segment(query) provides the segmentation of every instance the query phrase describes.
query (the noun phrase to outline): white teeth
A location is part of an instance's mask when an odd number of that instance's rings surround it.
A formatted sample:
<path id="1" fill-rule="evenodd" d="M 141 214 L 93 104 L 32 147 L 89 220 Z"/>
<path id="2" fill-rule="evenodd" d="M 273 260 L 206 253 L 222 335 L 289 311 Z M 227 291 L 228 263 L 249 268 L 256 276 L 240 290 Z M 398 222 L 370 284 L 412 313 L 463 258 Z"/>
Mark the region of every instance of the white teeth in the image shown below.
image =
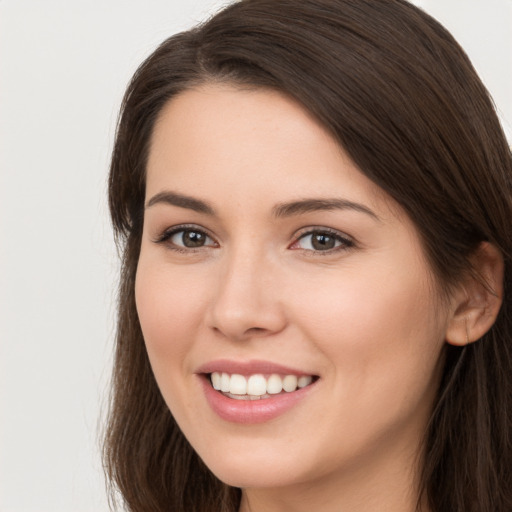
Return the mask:
<path id="1" fill-rule="evenodd" d="M 266 394 L 267 390 L 267 384 L 266 380 L 264 376 L 260 374 L 256 374 L 249 377 L 247 385 L 247 394 L 260 396 Z"/>
<path id="2" fill-rule="evenodd" d="M 213 372 L 211 375 L 211 382 L 214 389 L 230 395 L 239 396 L 244 396 L 252 400 L 256 400 L 265 395 L 274 395 L 283 392 L 292 392 L 311 384 L 313 380 L 313 376 L 306 376 L 286 375 L 283 377 L 277 374 L 273 374 L 266 378 L 261 374 L 255 374 L 248 377 L 238 374 L 230 374 L 223 372 Z"/>
<path id="3" fill-rule="evenodd" d="M 211 380 L 213 388 L 218 391 L 221 390 L 221 382 L 222 378 L 220 373 L 219 372 L 215 372 L 211 374 Z"/>
<path id="4" fill-rule="evenodd" d="M 267 383 L 267 390 L 268 394 L 277 394 L 281 392 L 283 388 L 283 382 L 280 376 L 275 374 L 273 374 L 268 378 Z"/>
<path id="5" fill-rule="evenodd" d="M 298 382 L 297 384 L 299 388 L 302 388 L 308 386 L 312 381 L 312 377 L 310 376 L 301 376 L 300 378 L 299 376 Z"/>
<path id="6" fill-rule="evenodd" d="M 229 392 L 230 390 L 230 378 L 229 374 L 225 373 L 222 373 L 221 376 L 221 391 L 224 392 Z"/>
<path id="7" fill-rule="evenodd" d="M 247 381 L 245 377 L 241 375 L 237 374 L 232 374 L 230 380 L 229 393 L 237 395 L 243 395 L 247 394 Z"/>
<path id="8" fill-rule="evenodd" d="M 297 376 L 293 375 L 288 375 L 284 377 L 283 382 L 283 389 L 287 392 L 291 392 L 296 390 L 297 388 L 298 380 Z"/>

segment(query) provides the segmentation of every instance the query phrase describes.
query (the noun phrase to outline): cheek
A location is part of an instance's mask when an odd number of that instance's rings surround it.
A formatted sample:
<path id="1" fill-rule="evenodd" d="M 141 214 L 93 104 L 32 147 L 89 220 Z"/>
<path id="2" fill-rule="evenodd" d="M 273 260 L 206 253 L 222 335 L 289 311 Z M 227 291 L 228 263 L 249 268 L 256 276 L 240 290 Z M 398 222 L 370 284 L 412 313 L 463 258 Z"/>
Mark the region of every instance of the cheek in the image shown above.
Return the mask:
<path id="1" fill-rule="evenodd" d="M 444 325 L 437 312 L 428 278 L 409 265 L 409 271 L 394 270 L 387 272 L 377 268 L 361 272 L 345 272 L 342 279 L 327 279 L 319 281 L 303 290 L 295 290 L 295 300 L 297 315 L 307 338 L 314 341 L 317 347 L 330 362 L 340 388 L 348 394 L 372 401 L 386 392 L 400 396 L 421 395 L 431 383 L 443 344 Z"/>
<path id="2" fill-rule="evenodd" d="M 416 277 L 391 273 L 384 277 L 377 271 L 373 273 L 369 272 L 346 271 L 341 275 L 327 275 L 310 282 L 305 280 L 296 280 L 292 297 L 300 317 L 304 319 L 304 325 L 310 325 L 313 332 L 318 333 L 318 337 L 332 342 L 334 348 L 341 342 L 354 343 L 356 347 L 362 347 L 368 344 L 378 347 L 381 343 L 382 338 L 393 334 L 397 335 L 399 330 L 404 334 L 411 329 L 419 328 L 418 321 L 426 320 L 432 306 L 426 282 Z"/>
<path id="3" fill-rule="evenodd" d="M 201 279 L 191 279 L 185 270 L 171 270 L 161 265 L 146 261 L 141 257 L 137 271 L 135 290 L 136 305 L 143 334 L 150 361 L 157 380 L 160 385 L 170 381 L 177 381 L 187 368 L 187 355 L 200 327 L 205 308 L 206 281 Z"/>
<path id="4" fill-rule="evenodd" d="M 346 445 L 342 443 L 337 451 L 333 449 L 331 462 L 334 466 L 342 454 L 369 453 L 383 442 L 387 444 L 399 439 L 414 440 L 428 419 L 438 385 L 441 352 L 443 344 L 443 328 L 433 303 L 428 281 L 419 276 L 391 273 L 383 280 L 382 274 L 369 271 L 365 275 L 344 273 L 343 279 L 320 282 L 306 294 L 306 290 L 296 290 L 296 312 L 302 317 L 301 325 L 306 337 L 311 340 L 329 363 L 326 373 L 331 397 L 330 403 L 344 404 L 338 408 L 325 408 L 317 413 L 320 421 L 319 435 L 326 439 L 336 439 L 342 431 L 351 442 Z"/>

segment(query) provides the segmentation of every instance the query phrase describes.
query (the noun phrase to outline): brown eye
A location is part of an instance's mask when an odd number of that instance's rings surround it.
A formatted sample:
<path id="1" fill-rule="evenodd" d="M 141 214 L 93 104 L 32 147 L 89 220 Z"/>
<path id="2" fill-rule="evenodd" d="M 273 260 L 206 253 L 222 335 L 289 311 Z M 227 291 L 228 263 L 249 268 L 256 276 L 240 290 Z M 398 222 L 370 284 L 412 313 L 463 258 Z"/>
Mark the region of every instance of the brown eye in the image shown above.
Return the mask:
<path id="1" fill-rule="evenodd" d="M 352 247 L 354 243 L 338 234 L 327 231 L 315 230 L 301 236 L 294 245 L 293 248 L 297 248 L 310 251 L 321 252 Z"/>
<path id="2" fill-rule="evenodd" d="M 316 250 L 326 250 L 333 249 L 336 245 L 336 241 L 334 237 L 328 234 L 320 233 L 316 233 L 311 236 L 311 243 L 312 247 Z"/>
<path id="3" fill-rule="evenodd" d="M 204 245 L 206 240 L 206 235 L 202 233 L 197 231 L 188 230 L 176 234 L 172 237 L 172 241 L 178 245 L 183 245 L 183 246 L 192 248 L 196 247 L 200 247 Z"/>
<path id="4" fill-rule="evenodd" d="M 191 248 L 189 249 L 200 248 L 206 246 L 211 246 L 215 245 L 214 241 L 205 233 L 199 230 L 195 229 L 181 229 L 176 231 L 170 236 L 168 238 L 172 245 L 183 248 Z"/>

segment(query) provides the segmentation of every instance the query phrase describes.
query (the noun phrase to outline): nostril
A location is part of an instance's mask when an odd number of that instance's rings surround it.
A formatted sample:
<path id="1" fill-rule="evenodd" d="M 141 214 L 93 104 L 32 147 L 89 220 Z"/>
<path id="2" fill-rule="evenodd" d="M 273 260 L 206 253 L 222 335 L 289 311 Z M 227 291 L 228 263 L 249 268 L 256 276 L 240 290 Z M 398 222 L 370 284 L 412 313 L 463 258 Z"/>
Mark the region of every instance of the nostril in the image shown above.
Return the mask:
<path id="1" fill-rule="evenodd" d="M 226 329 L 229 337 L 241 339 L 248 339 L 252 337 L 259 337 L 268 335 L 272 332 L 270 329 L 266 329 L 261 327 L 253 327 L 246 329 L 238 335 L 232 332 L 231 333 Z M 217 327 L 213 327 L 214 332 L 218 335 L 225 336 L 227 335 L 221 328 Z"/>
<path id="2" fill-rule="evenodd" d="M 246 333 L 249 334 L 256 334 L 263 333 L 267 332 L 267 330 L 263 328 L 259 327 L 255 327 L 247 329 Z"/>

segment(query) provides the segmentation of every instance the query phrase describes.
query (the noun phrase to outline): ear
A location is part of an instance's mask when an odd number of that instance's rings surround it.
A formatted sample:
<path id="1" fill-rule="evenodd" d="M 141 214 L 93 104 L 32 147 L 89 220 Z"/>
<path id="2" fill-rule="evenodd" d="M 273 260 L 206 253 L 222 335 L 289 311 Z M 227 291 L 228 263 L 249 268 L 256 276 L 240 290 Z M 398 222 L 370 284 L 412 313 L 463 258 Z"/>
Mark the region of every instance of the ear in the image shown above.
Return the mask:
<path id="1" fill-rule="evenodd" d="M 503 298 L 504 262 L 500 251 L 493 245 L 487 242 L 482 242 L 471 258 L 473 272 L 469 273 L 453 295 L 451 303 L 453 312 L 448 325 L 445 338 L 449 344 L 463 346 L 480 339 L 493 325 L 498 315 Z"/>

